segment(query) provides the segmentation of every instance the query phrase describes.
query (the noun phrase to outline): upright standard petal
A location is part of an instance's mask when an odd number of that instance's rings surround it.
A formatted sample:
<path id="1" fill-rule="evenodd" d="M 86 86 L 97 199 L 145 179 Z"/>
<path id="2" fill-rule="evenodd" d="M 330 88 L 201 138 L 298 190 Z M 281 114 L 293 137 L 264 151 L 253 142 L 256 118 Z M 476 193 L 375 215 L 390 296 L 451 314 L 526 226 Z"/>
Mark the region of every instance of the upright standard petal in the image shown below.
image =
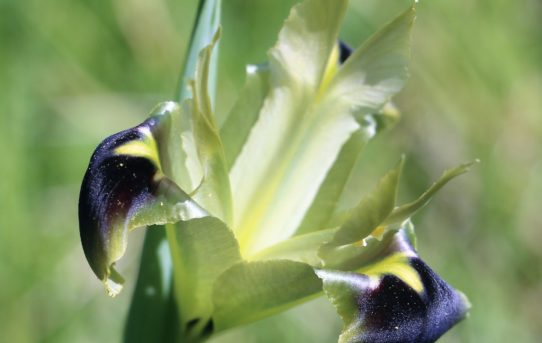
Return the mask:
<path id="1" fill-rule="evenodd" d="M 160 130 L 161 117 L 151 117 L 140 125 L 113 135 L 105 139 L 97 148 L 92 156 L 81 187 L 79 203 L 79 220 L 81 240 L 86 257 L 92 269 L 99 279 L 103 281 L 109 294 L 113 296 L 120 292 L 123 280 L 113 268 L 113 264 L 124 255 L 127 244 L 127 234 L 130 229 L 153 224 L 162 224 L 206 216 L 205 212 L 183 191 L 162 172 L 155 134 Z"/>
<path id="2" fill-rule="evenodd" d="M 335 210 L 331 205 L 344 187 L 341 178 L 347 177 L 355 161 L 346 150 L 346 157 L 340 155 L 345 145 L 353 154 L 361 149 L 364 141 L 373 136 L 380 126 L 377 120 L 390 117 L 378 114 L 405 82 L 408 59 L 410 30 L 415 12 L 411 9 L 375 35 L 348 58 L 349 51 L 346 46 L 337 44 L 337 37 L 347 1 L 308 0 L 293 8 L 280 33 L 277 43 L 269 52 L 269 89 L 257 119 L 238 154 L 230 171 L 235 214 L 232 228 L 239 240 L 243 256 L 247 258 L 297 233 L 305 233 L 318 229 L 322 223 L 327 229 L 330 217 L 318 215 L 322 211 Z M 350 138 L 358 132 L 361 137 Z"/>
<path id="3" fill-rule="evenodd" d="M 338 100 L 325 97 L 327 86 L 335 74 L 339 57 L 337 39 L 340 24 L 348 1 L 308 0 L 294 7 L 280 32 L 277 44 L 269 51 L 269 89 L 252 128 L 244 140 L 244 145 L 238 152 L 230 172 L 234 205 L 234 222 L 233 229 L 240 243 L 243 256 L 248 257 L 263 249 L 292 236 L 302 220 L 327 172 L 335 160 L 342 146 L 360 126 L 349 112 L 349 108 Z"/>

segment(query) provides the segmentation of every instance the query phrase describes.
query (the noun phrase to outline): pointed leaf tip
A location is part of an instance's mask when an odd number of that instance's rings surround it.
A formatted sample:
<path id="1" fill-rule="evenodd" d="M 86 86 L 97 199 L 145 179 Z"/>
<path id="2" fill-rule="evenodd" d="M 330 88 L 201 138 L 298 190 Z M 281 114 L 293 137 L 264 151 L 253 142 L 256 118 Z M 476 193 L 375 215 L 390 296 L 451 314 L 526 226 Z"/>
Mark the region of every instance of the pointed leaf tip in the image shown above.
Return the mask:
<path id="1" fill-rule="evenodd" d="M 382 223 L 389 215 L 395 206 L 398 186 L 404 163 L 405 157 L 402 156 L 397 166 L 382 177 L 379 181 L 378 185 L 365 197 L 360 202 L 351 212 L 348 219 L 341 226 L 331 241 L 322 247 L 321 254 L 326 255 L 325 250 L 358 241 L 366 237 Z"/>
<path id="2" fill-rule="evenodd" d="M 445 170 L 440 178 L 435 182 L 417 199 L 409 203 L 394 208 L 389 217 L 385 220 L 384 225 L 387 225 L 395 223 L 399 223 L 409 218 L 419 210 L 425 206 L 438 191 L 453 179 L 469 171 L 473 165 L 480 161 L 476 159 L 477 160 L 462 164 L 456 167 Z"/>

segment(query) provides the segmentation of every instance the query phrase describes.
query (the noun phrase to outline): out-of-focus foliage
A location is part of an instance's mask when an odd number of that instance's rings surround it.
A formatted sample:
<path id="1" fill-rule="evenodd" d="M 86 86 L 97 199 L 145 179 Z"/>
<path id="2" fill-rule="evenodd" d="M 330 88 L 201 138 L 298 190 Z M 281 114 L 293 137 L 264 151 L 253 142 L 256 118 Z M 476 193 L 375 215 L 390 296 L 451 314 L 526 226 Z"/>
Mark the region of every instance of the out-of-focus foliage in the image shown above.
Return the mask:
<path id="1" fill-rule="evenodd" d="M 172 98 L 196 8 L 195 1 L 83 0 L 0 0 L 0 142 L 2 149 L 0 168 L 0 324 L 2 340 L 17 342 L 51 341 L 58 342 L 120 341 L 131 290 L 129 286 L 117 300 L 104 297 L 85 261 L 77 232 L 77 198 L 80 182 L 92 151 L 101 138 L 141 122 L 155 103 Z M 430 206 L 415 216 L 422 257 L 446 280 L 469 295 L 472 306 L 470 317 L 442 338 L 440 342 L 534 342 L 540 335 L 542 292 L 542 222 L 538 214 L 542 191 L 542 44 L 542 4 L 534 0 L 461 0 L 453 1 L 422 1 L 418 6 L 418 17 L 413 36 L 412 76 L 404 92 L 396 100 L 404 116 L 397 126 L 368 144 L 356 172 L 365 176 L 363 184 L 349 186 L 349 196 L 357 200 L 403 152 L 408 156 L 400 193 L 407 202 L 423 191 L 443 170 L 462 161 L 480 158 L 482 163 L 439 194 Z M 274 43 L 277 31 L 294 1 L 224 0 L 217 114 L 222 119 L 243 85 L 244 64 L 264 61 L 266 49 Z M 331 342 L 337 338 L 342 323 L 324 298 L 274 317 L 218 336 L 212 342 Z M 354 47 L 411 3 L 405 0 L 352 0 L 341 36 Z M 128 256 L 123 274 L 136 273 L 137 255 Z M 137 251 L 137 237 L 131 237 L 132 251 Z"/>

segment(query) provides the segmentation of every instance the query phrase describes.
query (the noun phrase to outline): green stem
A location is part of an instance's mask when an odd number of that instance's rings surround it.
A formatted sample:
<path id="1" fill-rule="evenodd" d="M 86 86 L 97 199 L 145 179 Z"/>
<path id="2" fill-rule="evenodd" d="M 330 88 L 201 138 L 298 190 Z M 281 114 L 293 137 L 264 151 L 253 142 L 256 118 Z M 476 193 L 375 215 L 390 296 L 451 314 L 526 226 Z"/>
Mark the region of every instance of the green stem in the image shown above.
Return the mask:
<path id="1" fill-rule="evenodd" d="M 202 342 L 209 336 L 201 337 L 187 337 L 179 325 L 183 319 L 179 317 L 180 309 L 174 296 L 172 258 L 165 227 L 161 226 L 147 230 L 138 278 L 124 332 L 124 342 L 172 342 L 197 343 Z M 193 29 L 191 34 L 190 45 L 185 57 L 184 66 L 181 71 L 174 99 L 181 102 L 192 95 L 186 87 L 187 80 L 193 78 L 199 51 L 211 42 L 213 35 L 219 27 L 221 0 L 200 0 Z M 210 93 L 212 104 L 216 92 L 215 88 L 216 62 L 210 71 L 212 88 Z"/>
<path id="2" fill-rule="evenodd" d="M 193 79 L 199 52 L 207 45 L 211 42 L 214 34 L 218 29 L 220 21 L 221 10 L 221 0 L 200 0 L 198 7 L 194 24 L 191 35 L 189 46 L 190 47 L 186 53 L 184 63 L 184 67 L 179 75 L 176 93 L 176 100 L 179 102 L 191 97 L 191 92 L 187 85 L 187 80 Z M 210 63 L 213 67 L 210 73 L 210 80 L 209 85 L 213 88 L 209 91 L 211 98 L 213 104 L 216 92 L 216 63 Z M 215 53 L 214 58 L 218 55 Z"/>

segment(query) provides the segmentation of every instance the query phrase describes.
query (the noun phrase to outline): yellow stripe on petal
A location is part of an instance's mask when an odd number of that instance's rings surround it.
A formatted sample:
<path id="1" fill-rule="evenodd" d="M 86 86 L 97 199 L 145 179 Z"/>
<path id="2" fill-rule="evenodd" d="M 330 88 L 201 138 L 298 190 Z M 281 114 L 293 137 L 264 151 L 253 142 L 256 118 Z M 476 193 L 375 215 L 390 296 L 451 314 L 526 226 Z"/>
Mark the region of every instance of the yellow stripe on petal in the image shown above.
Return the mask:
<path id="1" fill-rule="evenodd" d="M 333 49 L 331 53 L 325 69 L 316 97 L 317 101 L 320 99 L 327 89 L 332 80 L 336 74 L 338 69 L 340 52 L 338 43 L 336 44 Z"/>
<path id="2" fill-rule="evenodd" d="M 117 155 L 124 155 L 136 157 L 140 157 L 148 159 L 153 163 L 160 169 L 161 169 L 160 161 L 158 155 L 158 149 L 155 141 L 152 135 L 149 130 L 145 128 L 141 128 L 140 130 L 146 137 L 142 140 L 136 140 L 130 141 L 116 148 L 113 152 Z"/>
<path id="3" fill-rule="evenodd" d="M 420 277 L 418 273 L 409 263 L 408 256 L 402 253 L 397 253 L 386 258 L 372 265 L 358 270 L 359 273 L 367 275 L 380 277 L 387 274 L 394 275 L 399 278 L 418 293 L 422 292 L 424 288 Z"/>
<path id="4" fill-rule="evenodd" d="M 386 232 L 386 227 L 384 226 L 379 226 L 373 230 L 370 235 L 374 237 L 379 240 L 382 240 L 383 237 Z"/>

